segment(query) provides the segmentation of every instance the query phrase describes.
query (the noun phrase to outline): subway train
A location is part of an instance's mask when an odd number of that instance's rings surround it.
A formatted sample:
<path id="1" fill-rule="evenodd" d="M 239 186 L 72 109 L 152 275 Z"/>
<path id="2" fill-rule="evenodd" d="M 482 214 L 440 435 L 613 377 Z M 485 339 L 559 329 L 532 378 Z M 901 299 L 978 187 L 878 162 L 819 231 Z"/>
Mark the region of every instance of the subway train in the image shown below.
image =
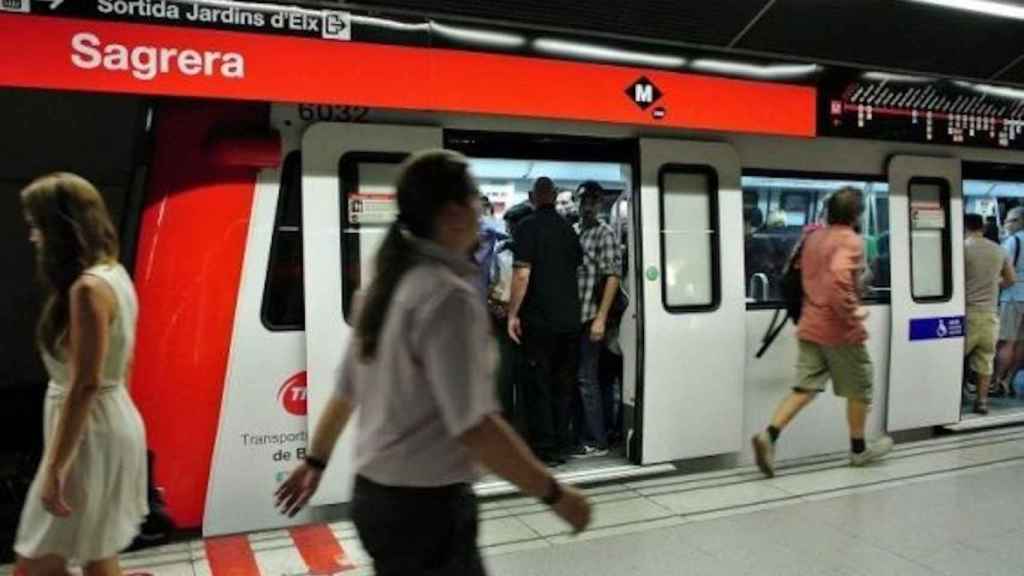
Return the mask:
<path id="1" fill-rule="evenodd" d="M 918 78 L 843 70 L 832 84 L 820 66 L 743 65 L 772 73 L 746 76 L 742 67 L 715 74 L 665 69 L 671 63 L 568 59 L 384 42 L 335 42 L 261 35 L 261 54 L 287 50 L 290 57 L 267 67 L 240 48 L 231 70 L 246 82 L 207 69 L 204 88 L 189 87 L 184 55 L 145 78 L 100 54 L 100 45 L 141 43 L 143 27 L 212 51 L 237 33 L 203 28 L 184 36 L 173 26 L 33 17 L 62 40 L 88 29 L 87 47 L 103 66 L 42 74 L 26 68 L 3 73 L 0 84 L 25 87 L 143 93 L 159 97 L 148 118 L 152 148 L 144 194 L 133 208 L 136 220 L 124 230 L 133 240 L 134 275 L 142 306 L 132 384 L 157 459 L 156 478 L 177 521 L 212 535 L 279 527 L 332 515 L 349 498 L 354 433 L 342 437 L 311 509 L 290 520 L 274 510 L 272 491 L 303 456 L 311 426 L 334 388 L 336 370 L 351 336 L 351 296 L 373 276 L 373 253 L 395 213 L 393 183 L 399 163 L 414 150 L 443 147 L 464 153 L 497 214 L 524 200 L 534 179 L 545 175 L 566 190 L 593 179 L 608 191 L 605 218 L 622 232 L 628 305 L 614 346 L 621 359 L 622 448 L 605 457 L 582 461 L 558 472 L 568 482 L 589 482 L 675 471 L 681 466 L 728 467 L 751 463 L 747 441 L 793 383 L 797 341 L 788 328 L 760 359 L 754 357 L 775 311 L 782 307 L 778 285 L 783 264 L 803 228 L 819 219 L 826 196 L 843 185 L 859 187 L 867 200 L 862 229 L 870 281 L 867 325 L 875 375 L 875 403 L 869 421 L 869 434 L 1004 424 L 1019 418 L 1012 409 L 979 420 L 962 416 L 964 284 L 962 215 L 967 208 L 999 219 L 1024 196 L 1024 155 L 1016 148 L 1022 125 L 1020 96 L 1005 96 L 1001 111 L 976 112 L 955 96 L 928 97 Z M 820 401 L 788 431 L 778 457 L 800 459 L 842 452 L 848 448 L 841 403 Z M 985 87 L 925 81 L 931 91 L 983 97 Z M 481 494 L 508 494 L 510 485 L 485 478 L 476 487 Z M 30 16 L 0 16 L 0 32 L 16 34 L 12 21 Z M 315 64 L 343 58 L 346 66 L 317 71 Z M 374 18 L 353 16 L 352 25 L 372 26 Z M 151 33 L 144 41 L 157 46 L 162 37 Z M 900 138 L 882 132 L 897 124 Z"/>
<path id="2" fill-rule="evenodd" d="M 398 163 L 411 151 L 444 146 L 467 154 L 483 191 L 499 209 L 523 201 L 534 178 L 548 176 L 569 189 L 585 180 L 596 180 L 613 193 L 607 218 L 627 231 L 624 249 L 630 263 L 624 281 L 631 299 L 620 334 L 626 451 L 565 473 L 568 480 L 594 481 L 665 470 L 664 463 L 730 454 L 735 465 L 748 462 L 744 440 L 759 427 L 792 381 L 796 337 L 781 337 L 761 360 L 753 357 L 780 301 L 777 283 L 785 259 L 804 226 L 816 221 L 827 193 L 847 184 L 862 188 L 868 201 L 863 228 L 871 279 L 869 328 L 877 397 L 871 420 L 871 431 L 888 433 L 960 423 L 962 339 L 911 339 L 911 324 L 917 320 L 948 319 L 950 331 L 963 315 L 962 217 L 966 190 L 993 184 L 1010 194 L 966 199 L 1012 202 L 1013 182 L 979 179 L 963 183 L 966 169 L 983 175 L 986 162 L 1011 162 L 1014 152 L 830 138 L 806 139 L 726 133 L 700 134 L 593 125 L 579 122 L 370 110 L 359 124 L 307 119 L 309 107 L 273 104 L 269 114 L 283 141 L 281 165 L 261 171 L 253 189 L 251 206 L 237 205 L 239 223 L 250 210 L 230 346 L 206 515 L 249 492 L 256 500 L 273 488 L 272 481 L 247 483 L 250 453 L 264 442 L 288 452 L 305 442 L 306 424 L 297 421 L 288 431 L 259 435 L 254 403 L 277 401 L 288 412 L 304 397 L 313 419 L 333 387 L 333 374 L 351 334 L 350 298 L 372 272 L 373 251 L 394 214 L 391 187 Z M 788 434 L 779 456 L 797 458 L 842 451 L 847 444 L 840 405 L 821 401 Z M 344 502 L 351 470 L 336 463 L 330 470 L 316 503 Z M 224 513 L 226 531 L 246 528 L 248 519 Z M 334 462 L 346 462 L 351 456 L 351 435 L 344 437 Z M 484 482 L 483 493 L 499 493 L 505 486 Z M 743 221 L 749 213 L 763 214 L 762 222 Z M 177 232 L 170 228 L 164 242 L 174 242 Z M 218 532 L 207 515 L 205 530 Z M 161 226 L 176 226 L 167 213 Z M 276 472 L 288 470 L 286 456 Z"/>

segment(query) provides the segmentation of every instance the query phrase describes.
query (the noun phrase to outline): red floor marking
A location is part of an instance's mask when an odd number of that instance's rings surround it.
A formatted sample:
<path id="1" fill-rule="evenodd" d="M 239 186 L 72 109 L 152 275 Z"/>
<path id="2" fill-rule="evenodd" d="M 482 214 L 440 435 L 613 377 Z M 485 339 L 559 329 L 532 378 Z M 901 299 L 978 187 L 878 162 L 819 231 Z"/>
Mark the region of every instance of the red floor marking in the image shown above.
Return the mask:
<path id="1" fill-rule="evenodd" d="M 207 557 L 210 567 L 212 576 L 260 576 L 260 571 L 248 539 L 245 535 L 210 538 L 204 541 Z"/>
<path id="2" fill-rule="evenodd" d="M 311 575 L 318 575 L 333 574 L 356 568 L 348 559 L 343 548 L 338 541 L 330 527 L 324 524 L 315 524 L 291 528 L 289 531 L 298 550 L 306 563 Z"/>

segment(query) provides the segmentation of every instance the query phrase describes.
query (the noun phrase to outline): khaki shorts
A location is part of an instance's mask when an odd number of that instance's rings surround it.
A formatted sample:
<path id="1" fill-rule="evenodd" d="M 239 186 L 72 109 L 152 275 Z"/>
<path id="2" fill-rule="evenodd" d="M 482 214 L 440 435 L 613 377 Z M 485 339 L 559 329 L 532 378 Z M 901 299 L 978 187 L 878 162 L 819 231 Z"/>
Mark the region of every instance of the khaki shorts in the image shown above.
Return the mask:
<path id="1" fill-rule="evenodd" d="M 847 344 L 835 346 L 826 346 L 800 339 L 797 364 L 798 384 L 794 389 L 803 392 L 821 392 L 825 390 L 826 382 L 831 377 L 833 384 L 833 391 L 836 396 L 871 403 L 873 386 L 873 365 L 864 344 Z"/>
<path id="2" fill-rule="evenodd" d="M 998 339 L 1001 341 L 1011 341 L 1024 340 L 1024 334 L 1021 333 L 1021 321 L 1024 314 L 1024 302 L 1008 301 L 1000 304 L 999 313 L 999 334 Z"/>
<path id="3" fill-rule="evenodd" d="M 987 376 L 993 374 L 993 364 L 996 353 L 996 341 L 999 330 L 999 321 L 994 312 L 986 312 L 968 311 L 966 315 L 967 327 L 965 346 L 965 353 L 970 369 L 978 375 Z"/>

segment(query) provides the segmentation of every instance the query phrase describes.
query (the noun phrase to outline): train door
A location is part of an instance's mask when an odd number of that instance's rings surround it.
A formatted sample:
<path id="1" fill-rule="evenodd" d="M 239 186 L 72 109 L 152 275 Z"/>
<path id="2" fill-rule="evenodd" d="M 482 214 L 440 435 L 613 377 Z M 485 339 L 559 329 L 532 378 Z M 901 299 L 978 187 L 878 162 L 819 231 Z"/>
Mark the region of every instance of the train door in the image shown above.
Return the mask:
<path id="1" fill-rule="evenodd" d="M 333 391 L 336 370 L 351 334 L 350 304 L 352 294 L 360 286 L 360 278 L 372 277 L 372 257 L 395 213 L 393 184 L 399 163 L 413 150 L 442 147 L 442 129 L 429 127 L 338 124 L 323 123 L 311 126 L 304 135 L 302 144 L 303 174 L 303 225 L 308 426 L 310 434 Z M 351 464 L 354 434 L 348 433 L 340 440 L 313 504 L 322 505 L 349 500 L 352 476 Z"/>
<path id="2" fill-rule="evenodd" d="M 642 311 L 642 429 L 641 460 L 644 464 L 740 451 L 741 447 L 745 353 L 745 298 L 743 282 L 743 206 L 738 155 L 728 144 L 649 139 L 640 139 L 641 189 L 639 210 Z"/>
<path id="3" fill-rule="evenodd" d="M 887 418 L 887 430 L 894 431 L 955 423 L 959 420 L 960 412 L 964 334 L 963 256 L 961 168 L 957 159 L 893 156 L 888 165 L 891 287 L 891 332 Z"/>

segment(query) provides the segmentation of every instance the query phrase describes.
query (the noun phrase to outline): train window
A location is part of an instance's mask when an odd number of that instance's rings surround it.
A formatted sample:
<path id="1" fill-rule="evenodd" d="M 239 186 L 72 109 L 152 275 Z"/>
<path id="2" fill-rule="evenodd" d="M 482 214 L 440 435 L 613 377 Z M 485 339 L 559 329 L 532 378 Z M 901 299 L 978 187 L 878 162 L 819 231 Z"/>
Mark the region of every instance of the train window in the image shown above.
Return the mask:
<path id="1" fill-rule="evenodd" d="M 664 306 L 671 312 L 689 312 L 714 309 L 719 303 L 717 196 L 718 192 L 717 174 L 711 167 L 687 165 L 665 165 L 659 177 L 661 216 L 662 287 Z"/>
<path id="2" fill-rule="evenodd" d="M 813 194 L 808 194 L 801 191 L 785 191 L 781 193 L 780 204 L 780 209 L 773 214 L 777 214 L 774 219 L 778 220 L 778 224 L 784 226 L 804 226 L 810 223 L 814 206 L 814 202 L 815 198 Z M 769 223 L 773 223 L 773 218 L 769 216 Z"/>
<path id="3" fill-rule="evenodd" d="M 945 180 L 932 178 L 912 178 L 909 184 L 910 215 L 911 293 L 916 302 L 946 301 L 950 298 L 952 285 L 950 257 L 951 252 L 949 226 L 949 185 Z"/>
<path id="4" fill-rule="evenodd" d="M 274 222 L 268 267 L 261 310 L 261 318 L 265 327 L 273 331 L 291 331 L 304 329 L 304 307 L 303 254 L 301 218 L 302 205 L 301 188 L 302 181 L 300 152 L 296 151 L 286 156 L 281 173 L 279 194 Z"/>
<path id="5" fill-rule="evenodd" d="M 865 213 L 861 224 L 865 247 L 865 267 L 868 273 L 868 300 L 885 300 L 889 289 L 888 208 L 888 184 L 880 178 L 838 178 L 828 175 L 764 172 L 743 176 L 745 271 L 747 302 L 754 306 L 777 307 L 782 303 L 781 282 L 783 269 L 805 226 L 824 218 L 824 202 L 828 195 L 842 187 L 850 186 L 863 190 L 865 197 Z"/>
<path id="6" fill-rule="evenodd" d="M 352 297 L 362 286 L 362 277 L 372 278 L 374 257 L 397 213 L 394 186 L 399 165 L 406 157 L 407 153 L 361 152 L 350 152 L 339 160 L 339 180 L 341 188 L 342 256 L 342 292 L 344 317 L 351 324 L 351 309 Z"/>
<path id="7" fill-rule="evenodd" d="M 1015 181 L 971 179 L 963 181 L 964 203 L 964 212 L 981 214 L 986 220 L 986 237 L 997 242 L 1004 240 L 1007 234 L 1004 225 L 1008 213 L 1012 208 L 1024 205 L 1024 181 Z"/>

